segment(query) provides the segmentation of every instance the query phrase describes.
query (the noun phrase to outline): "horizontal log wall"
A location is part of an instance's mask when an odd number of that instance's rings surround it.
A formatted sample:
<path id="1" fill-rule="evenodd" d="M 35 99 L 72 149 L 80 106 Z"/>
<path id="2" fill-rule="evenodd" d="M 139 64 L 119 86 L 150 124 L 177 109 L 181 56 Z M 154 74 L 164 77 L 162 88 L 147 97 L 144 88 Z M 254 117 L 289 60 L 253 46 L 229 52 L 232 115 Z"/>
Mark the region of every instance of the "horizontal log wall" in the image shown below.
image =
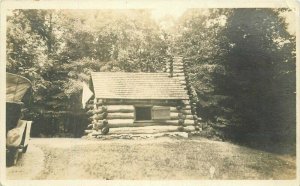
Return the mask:
<path id="1" fill-rule="evenodd" d="M 135 122 L 128 120 L 124 121 L 122 120 L 116 121 L 118 120 L 109 120 L 108 122 L 109 124 L 107 125 L 111 128 L 128 127 L 137 127 L 154 126 L 162 126 L 160 125 L 169 126 L 179 126 L 178 121 L 179 120 L 166 120 L 162 121 L 148 122 Z M 191 126 L 195 123 L 191 123 L 189 121 L 186 125 L 185 123 L 184 126 Z"/>
<path id="2" fill-rule="evenodd" d="M 192 115 L 185 115 L 185 119 L 188 120 L 193 120 L 194 118 L 194 116 Z"/>
<path id="3" fill-rule="evenodd" d="M 133 126 L 134 120 L 135 119 L 110 119 L 109 121 L 108 119 L 108 124 L 110 128 L 116 126 L 116 127 L 127 126 Z"/>
<path id="4" fill-rule="evenodd" d="M 115 128 L 134 127 L 132 128 L 140 127 L 155 126 L 153 127 L 166 126 L 175 127 L 178 132 L 178 127 L 183 127 L 195 125 L 194 124 L 193 116 L 191 112 L 191 108 L 188 104 L 190 100 L 178 100 L 180 101 L 172 100 L 131 100 L 109 99 L 105 100 L 99 99 L 94 99 L 94 105 L 91 107 L 89 112 L 91 121 L 90 127 L 93 126 L 93 129 L 96 130 L 102 131 L 103 127 Z M 147 122 L 135 122 L 135 106 L 165 106 L 170 107 L 170 119 L 164 120 L 155 120 Z"/>
<path id="5" fill-rule="evenodd" d="M 173 112 L 178 113 L 178 109 L 175 107 L 170 107 L 170 112 L 172 113 Z"/>
<path id="6" fill-rule="evenodd" d="M 172 120 L 176 120 L 181 119 L 179 117 L 179 113 L 177 112 L 170 112 L 170 117 Z"/>
<path id="7" fill-rule="evenodd" d="M 194 125 L 195 123 L 196 122 L 192 119 L 186 119 L 184 123 L 186 126 L 190 125 Z"/>
<path id="8" fill-rule="evenodd" d="M 182 110 L 182 114 L 183 113 L 186 115 L 191 115 L 192 114 L 191 110 Z"/>
<path id="9" fill-rule="evenodd" d="M 139 105 L 144 105 L 167 106 L 177 106 L 180 102 L 181 101 L 171 100 L 131 100 L 125 99 L 127 100 L 113 99 L 108 99 L 104 101 L 106 105 Z"/>
<path id="10" fill-rule="evenodd" d="M 132 105 L 108 105 L 107 108 L 107 112 L 112 113 L 116 112 L 121 113 L 133 113 L 134 111 L 134 106 Z"/>
<path id="11" fill-rule="evenodd" d="M 118 112 L 114 112 L 110 113 L 108 110 L 108 114 L 107 118 L 108 120 L 113 119 L 134 119 L 134 112 L 126 113 Z"/>

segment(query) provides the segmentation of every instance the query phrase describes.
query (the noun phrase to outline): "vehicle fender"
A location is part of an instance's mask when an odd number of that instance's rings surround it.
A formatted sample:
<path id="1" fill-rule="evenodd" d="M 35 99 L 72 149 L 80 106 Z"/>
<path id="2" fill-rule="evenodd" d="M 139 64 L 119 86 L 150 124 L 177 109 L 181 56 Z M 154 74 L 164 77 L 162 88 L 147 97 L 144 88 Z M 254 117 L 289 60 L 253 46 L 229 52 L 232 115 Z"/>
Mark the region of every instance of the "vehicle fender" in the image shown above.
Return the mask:
<path id="1" fill-rule="evenodd" d="M 27 125 L 27 121 L 23 120 L 19 120 L 17 126 L 14 128 L 8 131 L 6 141 L 6 146 L 11 147 L 17 147 L 21 145 L 23 135 Z"/>

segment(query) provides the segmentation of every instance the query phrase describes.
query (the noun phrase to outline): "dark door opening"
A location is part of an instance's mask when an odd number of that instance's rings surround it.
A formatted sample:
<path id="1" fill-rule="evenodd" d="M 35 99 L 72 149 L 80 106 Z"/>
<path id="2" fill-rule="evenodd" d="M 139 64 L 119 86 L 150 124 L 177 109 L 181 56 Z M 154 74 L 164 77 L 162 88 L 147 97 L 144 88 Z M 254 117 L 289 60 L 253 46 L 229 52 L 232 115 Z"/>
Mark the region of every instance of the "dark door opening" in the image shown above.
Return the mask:
<path id="1" fill-rule="evenodd" d="M 135 107 L 135 113 L 136 121 L 142 121 L 149 120 L 153 119 L 151 117 L 151 107 Z"/>

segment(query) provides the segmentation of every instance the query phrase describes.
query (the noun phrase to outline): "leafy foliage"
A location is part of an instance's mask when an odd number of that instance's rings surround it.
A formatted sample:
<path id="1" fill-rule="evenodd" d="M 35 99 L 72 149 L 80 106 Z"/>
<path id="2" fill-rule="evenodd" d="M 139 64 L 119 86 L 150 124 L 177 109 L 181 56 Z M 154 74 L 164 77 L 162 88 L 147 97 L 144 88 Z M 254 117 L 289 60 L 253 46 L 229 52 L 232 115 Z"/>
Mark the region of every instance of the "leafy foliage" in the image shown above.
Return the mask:
<path id="1" fill-rule="evenodd" d="M 95 71 L 154 72 L 163 71 L 165 58 L 169 58 L 172 54 L 179 53 L 185 57 L 187 65 L 187 70 L 191 83 L 196 90 L 198 98 L 198 114 L 208 123 L 216 127 L 235 127 L 242 130 L 237 133 L 244 134 L 248 132 L 267 131 L 280 132 L 284 131 L 286 136 L 295 137 L 295 40 L 295 36 L 287 32 L 287 25 L 282 13 L 290 10 L 284 9 L 191 9 L 176 21 L 165 16 L 165 21 L 170 21 L 175 24 L 173 28 L 162 29 L 152 18 L 149 10 L 93 10 L 89 11 L 73 10 L 13 10 L 7 20 L 7 71 L 22 75 L 33 81 L 34 97 L 30 112 L 32 118 L 41 119 L 39 113 L 43 111 L 68 111 L 74 114 L 81 111 L 80 98 L 82 81 L 88 81 L 90 72 Z"/>
<path id="2" fill-rule="evenodd" d="M 25 76 L 33 82 L 34 94 L 34 99 L 31 105 L 31 114 L 34 119 L 40 119 L 35 117 L 40 117 L 38 113 L 42 111 L 64 111 L 81 112 L 81 102 L 80 102 L 82 83 L 88 81 L 90 72 L 95 71 L 104 71 L 151 72 L 162 71 L 164 64 L 164 58 L 168 57 L 167 50 L 168 48 L 166 39 L 156 23 L 151 19 L 149 11 L 143 10 L 139 10 L 117 11 L 109 10 L 82 12 L 83 11 L 51 10 L 13 10 L 7 20 L 7 71 Z"/>
<path id="3" fill-rule="evenodd" d="M 199 99 L 199 114 L 208 122 L 228 126 L 237 126 L 245 132 L 280 132 L 285 131 L 287 136 L 291 135 L 295 135 L 295 36 L 291 35 L 287 32 L 287 25 L 281 13 L 288 10 L 282 9 L 211 9 L 206 14 L 198 10 L 191 11 L 186 14 L 180 22 L 181 32 L 177 40 L 178 44 L 181 48 L 180 52 L 187 59 L 189 67 L 188 71 L 192 82 L 197 91 Z"/>

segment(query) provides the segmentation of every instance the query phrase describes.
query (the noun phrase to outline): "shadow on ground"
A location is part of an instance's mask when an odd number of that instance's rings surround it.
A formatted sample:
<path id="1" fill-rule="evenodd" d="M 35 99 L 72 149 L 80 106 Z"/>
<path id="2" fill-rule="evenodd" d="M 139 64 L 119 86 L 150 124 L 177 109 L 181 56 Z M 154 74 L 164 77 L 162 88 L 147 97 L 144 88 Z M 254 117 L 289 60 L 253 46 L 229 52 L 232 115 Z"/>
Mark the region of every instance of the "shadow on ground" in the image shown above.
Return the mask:
<path id="1" fill-rule="evenodd" d="M 254 149 L 260 150 L 280 155 L 285 155 L 296 156 L 296 141 L 295 134 L 290 134 L 274 132 L 269 131 L 265 132 L 252 132 L 252 133 L 238 129 L 239 128 L 219 128 L 219 131 L 224 135 L 221 137 L 225 138 L 225 141 L 229 141 L 235 144 L 236 144 Z"/>

